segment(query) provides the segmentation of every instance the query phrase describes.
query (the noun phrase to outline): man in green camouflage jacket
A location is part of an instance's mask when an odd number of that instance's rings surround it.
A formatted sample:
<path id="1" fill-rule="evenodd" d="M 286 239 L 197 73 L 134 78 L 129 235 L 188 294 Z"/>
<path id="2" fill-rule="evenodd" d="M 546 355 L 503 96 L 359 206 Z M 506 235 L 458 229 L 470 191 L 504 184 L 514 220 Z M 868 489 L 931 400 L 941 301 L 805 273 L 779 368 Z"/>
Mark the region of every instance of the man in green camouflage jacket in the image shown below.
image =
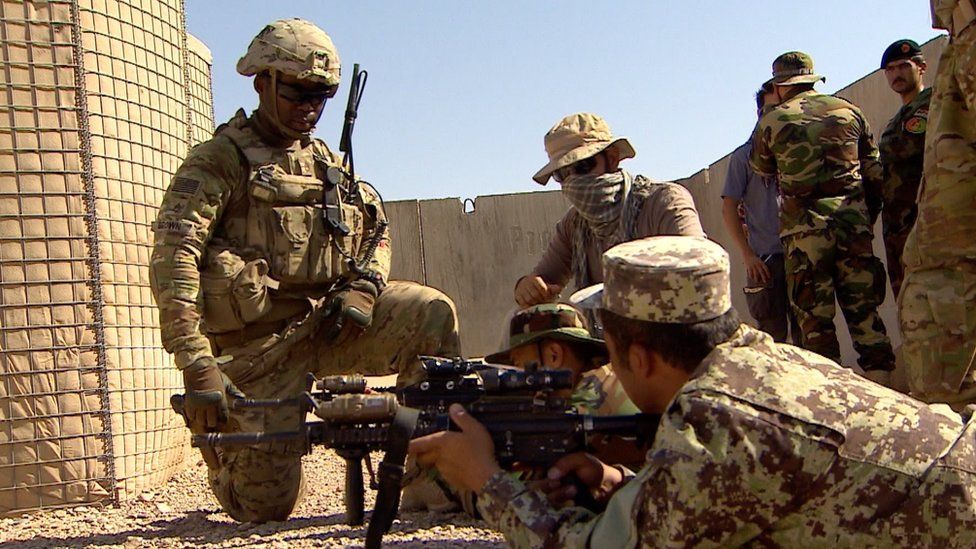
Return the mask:
<path id="1" fill-rule="evenodd" d="M 343 162 L 321 140 L 310 137 L 328 99 L 334 95 L 340 83 L 340 59 L 328 34 L 307 21 L 292 19 L 272 22 L 257 35 L 236 67 L 242 75 L 253 76 L 260 107 L 249 117 L 242 111 L 186 157 L 165 194 L 154 227 L 155 243 L 151 259 L 151 284 L 159 308 L 162 342 L 182 371 L 186 390 L 184 412 L 191 431 L 294 431 L 300 420 L 297 406 L 271 411 L 233 409 L 227 395 L 265 399 L 295 397 L 305 390 L 307 372 L 322 375 L 355 371 L 370 374 L 400 373 L 402 379 L 419 372 L 417 354 L 458 355 L 457 317 L 452 301 L 436 290 L 411 283 L 388 282 L 391 253 L 380 195 L 367 183 L 350 181 Z M 302 443 L 274 443 L 206 455 L 212 489 L 224 510 L 238 521 L 282 520 L 290 514 L 302 492 Z"/>
<path id="2" fill-rule="evenodd" d="M 440 432 L 411 442 L 411 451 L 421 463 L 435 464 L 449 482 L 479 492 L 478 506 L 488 524 L 502 531 L 511 544 L 518 547 L 731 547 L 749 544 L 766 547 L 972 547 L 976 542 L 976 425 L 971 408 L 961 415 L 944 405 L 928 405 L 871 382 L 825 358 L 799 348 L 775 343 L 770 336 L 740 323 L 731 303 L 728 255 L 716 243 L 701 238 L 665 236 L 619 244 L 603 255 L 605 284 L 581 290 L 570 299 L 581 307 L 596 307 L 602 319 L 613 368 L 633 401 L 643 412 L 663 414 L 645 465 L 637 474 L 618 466 L 609 466 L 584 453 L 563 457 L 549 472 L 550 485 L 545 496 L 498 469 L 489 434 L 457 404 L 450 411 L 461 432 Z M 571 471 L 607 506 L 599 515 L 577 507 L 553 507 L 575 491 L 558 483 Z"/>
<path id="3" fill-rule="evenodd" d="M 927 67 L 919 45 L 911 40 L 903 39 L 892 43 L 883 53 L 881 65 L 889 85 L 901 98 L 903 106 L 888 123 L 879 140 L 880 156 L 884 172 L 882 226 L 887 259 L 888 275 L 894 295 L 898 296 L 903 278 L 902 253 L 908 234 L 914 225 L 917 215 L 917 195 L 922 174 L 923 152 L 931 92 L 931 88 L 925 88 L 922 77 Z"/>
<path id="4" fill-rule="evenodd" d="M 960 408 L 976 401 L 976 240 L 976 78 L 976 3 L 972 0 L 931 0 L 933 27 L 950 30 L 950 40 L 941 57 L 934 85 L 925 141 L 923 177 L 918 199 L 918 218 L 906 242 L 903 257 L 906 275 L 899 300 L 899 315 L 904 341 L 903 348 L 908 382 L 913 396 L 929 402 L 946 402 Z"/>
<path id="5" fill-rule="evenodd" d="M 857 107 L 843 99 L 815 92 L 813 85 L 824 78 L 814 73 L 812 58 L 801 52 L 787 52 L 774 60 L 772 83 L 780 103 L 764 113 L 755 130 L 750 164 L 758 175 L 778 178 L 781 194 L 780 230 L 785 250 L 788 293 L 801 330 L 803 347 L 839 362 L 841 356 L 834 324 L 836 294 L 859 356 L 858 363 L 872 379 L 887 383 L 895 361 L 885 326 L 877 311 L 885 296 L 883 263 L 872 253 L 873 225 L 881 206 L 882 170 L 866 119 Z"/>

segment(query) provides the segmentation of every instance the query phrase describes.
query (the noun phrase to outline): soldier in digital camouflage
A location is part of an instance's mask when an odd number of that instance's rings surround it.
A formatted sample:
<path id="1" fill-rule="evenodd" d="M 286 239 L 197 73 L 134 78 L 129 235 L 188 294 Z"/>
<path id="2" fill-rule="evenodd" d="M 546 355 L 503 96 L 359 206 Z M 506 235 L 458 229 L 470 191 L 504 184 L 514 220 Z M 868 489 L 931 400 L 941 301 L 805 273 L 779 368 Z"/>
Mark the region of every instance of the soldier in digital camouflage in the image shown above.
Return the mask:
<path id="1" fill-rule="evenodd" d="M 631 399 L 642 412 L 663 414 L 644 467 L 637 474 L 582 453 L 563 457 L 549 472 L 550 484 L 542 491 L 533 490 L 499 469 L 487 431 L 457 404 L 450 411 L 461 432 L 444 432 L 414 440 L 409 451 L 421 462 L 437 466 L 449 482 L 478 492 L 478 507 L 488 524 L 502 531 L 514 547 L 608 547 L 742 546 L 821 547 L 972 547 L 976 541 L 976 427 L 971 408 L 961 415 L 944 405 L 928 405 L 874 383 L 813 352 L 774 342 L 769 335 L 740 323 L 731 302 L 728 254 L 716 243 L 697 237 L 655 237 L 617 245 L 603 255 L 605 283 L 578 292 L 570 299 L 580 307 L 595 307 L 603 320 L 613 368 Z M 578 507 L 556 507 L 576 491 L 559 481 L 572 471 L 607 508 L 599 515 Z"/>
<path id="2" fill-rule="evenodd" d="M 567 369 L 573 372 L 573 388 L 558 392 L 554 396 L 565 398 L 579 414 L 604 416 L 636 414 L 638 410 L 627 396 L 608 363 L 609 357 L 604 341 L 591 336 L 584 317 L 579 310 L 566 303 L 550 303 L 532 306 L 518 311 L 510 318 L 507 344 L 503 350 L 484 357 L 490 364 L 509 365 L 522 369 Z M 426 509 L 432 511 L 454 510 L 460 507 L 472 515 L 476 513 L 470 492 L 457 493 L 438 484 L 436 471 L 428 471 L 425 476 L 413 470 L 418 480 L 406 484 L 401 496 L 401 510 L 415 510 Z M 591 440 L 595 455 L 606 458 L 613 456 L 622 463 L 639 466 L 643 461 L 643 455 L 632 442 L 614 437 L 604 437 Z M 527 475 L 523 474 L 517 478 L 527 479 Z"/>
<path id="3" fill-rule="evenodd" d="M 976 89 L 976 6 L 972 0 L 931 0 L 933 27 L 950 31 L 950 39 L 941 56 L 934 84 L 927 123 L 921 185 L 918 197 L 918 218 L 906 241 L 903 256 L 905 276 L 898 303 L 907 378 L 911 394 L 928 402 L 947 402 L 958 408 L 976 402 L 976 252 Z"/>
<path id="4" fill-rule="evenodd" d="M 328 34 L 309 22 L 291 18 L 270 23 L 254 39 L 236 67 L 242 75 L 253 76 L 260 107 L 248 117 L 242 109 L 209 140 L 192 149 L 166 191 L 154 227 L 155 241 L 151 259 L 151 284 L 159 310 L 163 344 L 183 373 L 185 388 L 184 413 L 192 432 L 287 431 L 296 429 L 300 421 L 297 406 L 267 412 L 229 408 L 228 397 L 283 398 L 299 396 L 306 388 L 306 374 L 324 375 L 354 371 L 371 374 L 399 373 L 404 380 L 419 373 L 418 354 L 456 356 L 459 352 L 455 306 L 449 298 L 434 289 L 411 283 L 388 282 L 391 252 L 383 203 L 373 186 L 349 179 L 343 160 L 311 135 L 327 100 L 335 95 L 340 82 L 340 58 Z M 211 487 L 224 510 L 236 520 L 260 522 L 287 518 L 302 494 L 301 443 L 274 443 L 206 455 Z"/>
<path id="5" fill-rule="evenodd" d="M 600 116 L 590 113 L 575 113 L 562 118 L 545 134 L 544 143 L 549 161 L 532 178 L 544 186 L 552 177 L 572 206 L 557 224 L 545 252 L 531 272 L 517 280 L 514 292 L 515 302 L 521 307 L 555 301 L 571 277 L 578 288 L 601 281 L 600 255 L 617 243 L 653 235 L 704 235 L 694 202 L 689 192 L 681 185 L 653 181 L 641 175 L 633 175 L 619 165 L 621 161 L 636 156 L 636 151 L 627 138 L 613 135 L 607 122 Z M 595 334 L 599 335 L 599 325 L 590 318 Z"/>
<path id="6" fill-rule="evenodd" d="M 882 55 L 881 65 L 889 85 L 901 98 L 902 106 L 888 123 L 879 140 L 880 157 L 884 171 L 882 225 L 887 261 L 889 279 L 895 296 L 899 294 L 904 274 L 902 264 L 902 253 L 908 234 L 914 225 L 917 214 L 917 193 L 922 174 L 923 153 L 929 106 L 932 90 L 924 87 L 922 77 L 926 69 L 926 64 L 919 45 L 911 40 L 903 39 L 892 43 Z"/>
<path id="7" fill-rule="evenodd" d="M 835 296 L 845 317 L 861 367 L 869 378 L 888 384 L 895 363 L 891 345 L 878 309 L 885 296 L 885 274 L 883 264 L 872 252 L 873 225 L 881 208 L 882 167 L 866 120 L 859 108 L 843 99 L 814 91 L 814 83 L 824 78 L 814 72 L 812 59 L 803 52 L 786 52 L 775 59 L 770 83 L 776 91 L 778 104 L 763 114 L 754 133 L 750 164 L 758 175 L 778 178 L 781 193 L 780 232 L 785 250 L 788 294 L 801 331 L 801 346 L 839 362 L 840 349 L 834 325 Z"/>

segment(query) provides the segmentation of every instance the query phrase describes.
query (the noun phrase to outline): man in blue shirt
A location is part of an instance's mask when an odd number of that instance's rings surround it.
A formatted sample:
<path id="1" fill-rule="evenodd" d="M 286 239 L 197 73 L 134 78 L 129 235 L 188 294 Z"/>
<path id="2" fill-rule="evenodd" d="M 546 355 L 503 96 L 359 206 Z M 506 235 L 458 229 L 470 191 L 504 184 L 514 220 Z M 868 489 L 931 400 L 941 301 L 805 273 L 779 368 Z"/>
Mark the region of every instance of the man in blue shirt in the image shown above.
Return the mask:
<path id="1" fill-rule="evenodd" d="M 747 284 L 744 289 L 750 313 L 756 320 L 760 329 L 770 334 L 778 342 L 786 342 L 792 321 L 787 294 L 783 249 L 779 235 L 779 198 L 778 185 L 775 180 L 761 177 L 754 173 L 748 164 L 752 146 L 750 140 L 732 152 L 722 194 L 723 200 L 723 219 L 730 235 L 744 258 L 747 272 Z M 775 94 L 764 86 L 756 95 L 758 114 L 762 114 L 764 107 L 771 107 L 775 101 Z M 747 234 L 741 222 L 738 209 L 740 202 L 744 205 Z M 794 324 L 794 338 L 799 333 Z"/>

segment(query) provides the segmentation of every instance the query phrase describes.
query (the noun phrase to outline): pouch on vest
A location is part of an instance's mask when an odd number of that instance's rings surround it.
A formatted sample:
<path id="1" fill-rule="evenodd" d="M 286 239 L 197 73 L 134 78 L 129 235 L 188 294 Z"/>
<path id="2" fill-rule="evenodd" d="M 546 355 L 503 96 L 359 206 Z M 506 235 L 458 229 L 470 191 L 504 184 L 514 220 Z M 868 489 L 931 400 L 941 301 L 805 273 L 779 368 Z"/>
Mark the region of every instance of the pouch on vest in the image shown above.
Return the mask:
<path id="1" fill-rule="evenodd" d="M 346 270 L 344 256 L 335 249 L 336 244 L 347 254 L 354 255 L 358 250 L 364 223 L 362 211 L 352 205 L 341 203 L 342 219 L 351 231 L 347 236 L 334 236 L 323 220 L 322 205 L 323 183 L 315 177 L 282 173 L 277 168 L 270 172 L 262 173 L 262 185 L 251 184 L 251 206 L 248 213 L 248 239 L 250 245 L 268 251 L 271 275 L 282 283 L 300 285 L 327 283 Z"/>
<path id="2" fill-rule="evenodd" d="M 240 330 L 247 324 L 255 322 L 271 310 L 272 305 L 268 290 L 271 281 L 268 277 L 269 268 L 265 259 L 257 259 L 246 263 L 237 255 L 228 250 L 223 250 L 211 259 L 207 267 L 201 274 L 201 289 L 203 293 L 204 309 L 204 322 L 207 333 L 219 333 Z"/>

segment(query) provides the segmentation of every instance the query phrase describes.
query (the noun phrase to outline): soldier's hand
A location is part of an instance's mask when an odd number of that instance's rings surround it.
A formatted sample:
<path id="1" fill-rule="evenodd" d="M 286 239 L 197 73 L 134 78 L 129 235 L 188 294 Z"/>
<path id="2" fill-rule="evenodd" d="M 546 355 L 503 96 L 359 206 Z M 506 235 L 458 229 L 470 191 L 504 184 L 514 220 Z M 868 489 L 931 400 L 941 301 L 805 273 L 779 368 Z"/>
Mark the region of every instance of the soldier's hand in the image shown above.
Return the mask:
<path id="1" fill-rule="evenodd" d="M 571 474 L 576 476 L 581 484 L 588 488 L 596 501 L 605 504 L 623 482 L 623 476 L 619 470 L 605 464 L 591 454 L 579 452 L 564 456 L 553 465 L 547 473 L 548 484 L 540 484 L 535 487 L 543 492 L 554 506 L 558 506 L 566 502 L 574 499 L 577 494 L 577 488 L 574 484 L 566 482 L 566 478 Z"/>
<path id="2" fill-rule="evenodd" d="M 753 254 L 745 259 L 748 278 L 751 281 L 765 286 L 769 283 L 772 277 L 771 272 L 765 262 L 760 257 L 755 254 Z"/>
<path id="3" fill-rule="evenodd" d="M 186 391 L 184 399 L 184 411 L 190 430 L 195 433 L 206 433 L 220 430 L 228 421 L 228 397 L 237 398 L 245 398 L 242 394 L 219 368 L 215 359 L 211 357 L 199 359 L 183 370 L 184 384 Z"/>
<path id="4" fill-rule="evenodd" d="M 374 284 L 365 280 L 359 280 L 352 283 L 348 289 L 342 291 L 333 298 L 334 303 L 329 306 L 335 309 L 335 321 L 341 323 L 341 331 L 336 338 L 335 344 L 339 345 L 359 335 L 371 324 L 375 302 L 379 292 Z"/>
<path id="5" fill-rule="evenodd" d="M 531 274 L 523 277 L 517 282 L 515 290 L 515 300 L 518 305 L 523 308 L 553 301 L 559 294 L 563 290 L 562 286 L 555 284 L 550 284 L 537 275 Z"/>
<path id="6" fill-rule="evenodd" d="M 446 481 L 452 486 L 480 493 L 488 479 L 500 469 L 494 456 L 494 446 L 488 431 L 458 404 L 452 404 L 449 410 L 452 421 L 460 428 L 460 432 L 446 431 L 436 433 L 412 440 L 409 446 L 409 454 L 416 456 L 418 464 L 426 467 L 435 466 Z"/>

